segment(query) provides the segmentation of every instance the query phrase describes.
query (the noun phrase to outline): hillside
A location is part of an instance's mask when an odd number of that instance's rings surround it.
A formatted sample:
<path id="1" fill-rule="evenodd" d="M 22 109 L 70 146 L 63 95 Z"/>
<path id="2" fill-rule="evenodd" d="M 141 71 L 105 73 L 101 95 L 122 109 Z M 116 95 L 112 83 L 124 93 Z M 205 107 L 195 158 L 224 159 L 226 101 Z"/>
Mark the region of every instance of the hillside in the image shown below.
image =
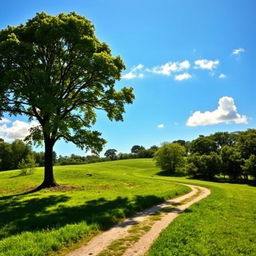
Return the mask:
<path id="1" fill-rule="evenodd" d="M 56 178 L 60 184 L 65 185 L 56 190 L 51 189 L 29 194 L 21 194 L 39 184 L 42 178 L 42 169 L 38 168 L 32 176 L 18 176 L 18 171 L 0 172 L 1 191 L 0 210 L 0 256 L 46 255 L 49 251 L 53 255 L 64 255 L 69 251 L 75 248 L 102 230 L 106 229 L 121 219 L 135 212 L 168 198 L 188 192 L 188 188 L 174 183 L 181 182 L 200 185 L 210 188 L 212 192 L 210 196 L 190 208 L 173 222 L 160 236 L 149 252 L 147 256 L 188 255 L 232 256 L 245 255 L 256 256 L 256 236 L 254 227 L 256 215 L 256 188 L 248 185 L 209 182 L 180 178 L 163 176 L 159 175 L 159 170 L 150 159 L 135 159 L 74 166 L 61 166 L 55 167 Z"/>
<path id="2" fill-rule="evenodd" d="M 38 185 L 42 179 L 43 172 L 42 168 L 38 168 L 32 176 L 19 176 L 19 171 L 0 172 L 1 189 L 0 208 L 0 256 L 33 255 L 44 255 L 50 251 L 59 249 L 68 244 L 90 237 L 100 231 L 109 227 L 121 219 L 147 207 L 171 197 L 186 193 L 189 189 L 181 185 L 163 181 L 151 180 L 151 176 L 159 170 L 154 167 L 152 160 L 127 160 L 75 166 L 55 166 L 56 180 L 63 186 L 57 189 L 47 190 L 29 194 L 23 194 Z M 145 176 L 140 177 L 141 173 Z"/>

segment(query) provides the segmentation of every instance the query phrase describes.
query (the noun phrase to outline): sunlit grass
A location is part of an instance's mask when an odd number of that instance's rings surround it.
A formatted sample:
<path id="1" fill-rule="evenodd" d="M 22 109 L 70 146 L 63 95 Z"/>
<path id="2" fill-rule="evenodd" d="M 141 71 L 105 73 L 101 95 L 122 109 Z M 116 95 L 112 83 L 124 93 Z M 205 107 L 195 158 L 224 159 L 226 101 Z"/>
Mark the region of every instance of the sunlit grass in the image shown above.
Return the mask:
<path id="1" fill-rule="evenodd" d="M 191 207 L 172 223 L 160 236 L 152 247 L 147 256 L 192 256 L 196 255 L 201 256 L 243 256 L 248 255 L 252 256 L 256 255 L 256 188 L 247 185 L 231 184 L 197 181 L 192 180 L 178 179 L 183 182 L 188 182 L 209 187 L 213 193 L 209 197 Z M 169 180 L 175 180 L 172 178 L 166 178 Z"/>
<path id="2" fill-rule="evenodd" d="M 43 177 L 42 168 L 37 168 L 34 174 L 29 176 L 18 176 L 19 171 L 0 172 L 0 178 L 1 185 L 0 194 L 0 256 L 7 256 L 46 255 L 87 237 L 90 237 L 100 231 L 106 229 L 123 218 L 165 199 L 186 193 L 190 190 L 183 186 L 159 180 L 150 179 L 158 170 L 150 159 L 127 160 L 75 166 L 55 166 L 56 181 L 63 187 L 55 189 L 50 189 L 28 194 L 22 194 L 32 189 L 41 183 Z"/>

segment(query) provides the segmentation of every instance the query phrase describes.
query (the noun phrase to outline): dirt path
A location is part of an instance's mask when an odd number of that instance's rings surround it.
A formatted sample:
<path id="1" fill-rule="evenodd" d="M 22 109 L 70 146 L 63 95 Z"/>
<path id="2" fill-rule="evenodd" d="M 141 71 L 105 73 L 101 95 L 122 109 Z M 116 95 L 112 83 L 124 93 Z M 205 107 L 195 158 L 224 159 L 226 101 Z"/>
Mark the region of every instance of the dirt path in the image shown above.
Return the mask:
<path id="1" fill-rule="evenodd" d="M 123 240 L 131 240 L 129 230 L 133 227 L 140 224 L 143 228 L 143 223 L 146 223 L 154 214 L 161 213 L 157 220 L 150 222 L 151 226 L 149 231 L 145 232 L 136 240 L 129 244 L 129 248 L 121 247 L 124 251 L 123 256 L 140 256 L 146 253 L 149 248 L 155 239 L 159 236 L 160 232 L 164 229 L 182 212 L 188 208 L 188 207 L 206 197 L 210 194 L 210 190 L 206 188 L 198 186 L 183 184 L 190 187 L 193 190 L 187 194 L 174 199 L 169 200 L 163 203 L 147 209 L 137 214 L 133 217 L 125 220 L 124 222 L 120 223 L 109 230 L 98 235 L 91 240 L 85 245 L 78 249 L 68 254 L 68 256 L 96 256 L 104 250 L 107 252 L 108 248 L 113 242 Z M 104 255 L 116 255 L 112 252 L 110 254 L 109 252 Z"/>

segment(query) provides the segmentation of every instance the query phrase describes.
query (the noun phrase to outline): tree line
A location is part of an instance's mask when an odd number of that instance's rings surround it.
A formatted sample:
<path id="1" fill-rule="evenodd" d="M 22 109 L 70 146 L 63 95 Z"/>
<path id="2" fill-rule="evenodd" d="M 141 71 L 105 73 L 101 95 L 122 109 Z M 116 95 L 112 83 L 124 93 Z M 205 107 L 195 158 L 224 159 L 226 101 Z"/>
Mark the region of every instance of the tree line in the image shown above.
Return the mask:
<path id="1" fill-rule="evenodd" d="M 182 140 L 175 141 L 171 143 L 164 143 L 157 151 L 154 156 L 157 165 L 164 171 L 165 171 L 171 175 L 188 175 L 194 178 L 196 178 L 212 180 L 218 176 L 224 178 L 228 177 L 230 180 L 235 181 L 242 180 L 246 183 L 250 177 L 256 178 L 256 129 L 248 129 L 247 131 L 243 131 L 230 133 L 226 132 L 217 132 L 208 136 L 201 135 L 191 142 Z"/>
<path id="2" fill-rule="evenodd" d="M 11 170 L 16 169 L 20 169 L 21 164 L 35 167 L 40 166 L 38 167 L 44 166 L 45 152 L 37 152 L 33 151 L 29 143 L 25 143 L 24 141 L 20 140 L 14 140 L 13 142 L 9 143 L 0 138 L 0 171 Z M 158 148 L 157 146 L 153 146 L 147 149 L 142 146 L 134 145 L 131 149 L 131 153 L 117 153 L 117 149 L 108 149 L 105 153 L 103 158 L 98 154 L 86 155 L 84 156 L 80 155 L 72 154 L 68 156 L 57 155 L 55 151 L 53 151 L 52 156 L 52 161 L 53 165 L 63 165 L 82 164 L 100 162 L 112 160 L 117 160 L 137 158 L 153 158 L 154 154 Z"/>
<path id="3" fill-rule="evenodd" d="M 37 152 L 33 151 L 30 145 L 21 140 L 15 140 L 11 143 L 5 142 L 1 137 L 0 139 L 0 171 L 10 170 L 15 169 L 19 169 L 21 164 L 27 164 L 31 165 L 32 162 L 34 166 L 34 167 L 39 166 L 44 166 L 44 152 Z M 56 152 L 54 152 L 54 150 L 52 154 L 53 164 L 55 164 L 57 160 L 57 158 Z"/>
<path id="4" fill-rule="evenodd" d="M 256 180 L 256 129 L 249 129 L 246 131 L 234 132 L 230 133 L 226 132 L 217 132 L 208 136 L 201 135 L 197 138 L 191 141 L 180 140 L 176 140 L 170 143 L 163 143 L 161 147 L 153 146 L 146 148 L 141 145 L 135 145 L 131 147 L 130 153 L 120 153 L 115 149 L 111 148 L 106 150 L 103 158 L 96 154 L 83 156 L 72 154 L 69 156 L 57 156 L 55 152 L 52 153 L 53 164 L 59 165 L 80 164 L 127 159 L 142 158 L 154 158 L 158 166 L 169 175 L 187 175 L 195 178 L 211 180 L 218 176 L 235 181 L 242 180 L 246 182 L 252 177 Z M 21 163 L 35 163 L 35 166 L 44 166 L 44 152 L 33 152 L 30 145 L 20 140 L 16 140 L 11 143 L 7 143 L 2 139 L 0 139 L 0 171 L 14 169 L 18 169 Z"/>

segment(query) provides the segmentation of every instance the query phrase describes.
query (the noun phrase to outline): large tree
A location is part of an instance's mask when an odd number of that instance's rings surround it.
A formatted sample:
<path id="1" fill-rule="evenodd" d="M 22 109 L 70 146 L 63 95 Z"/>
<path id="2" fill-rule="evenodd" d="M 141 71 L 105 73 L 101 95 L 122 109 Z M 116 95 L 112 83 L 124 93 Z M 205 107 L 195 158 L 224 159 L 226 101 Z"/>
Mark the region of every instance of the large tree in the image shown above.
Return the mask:
<path id="1" fill-rule="evenodd" d="M 111 51 L 107 44 L 98 40 L 94 33 L 94 27 L 88 19 L 75 13 L 63 14 L 56 16 L 51 16 L 44 13 L 38 13 L 35 17 L 27 21 L 26 25 L 20 25 L 15 27 L 9 26 L 5 29 L 0 31 L 0 96 L 1 100 L 0 107 L 0 112 L 8 112 L 15 115 L 22 114 L 28 116 L 30 120 L 36 119 L 40 125 L 31 129 L 29 139 L 38 142 L 44 141 L 45 151 L 45 173 L 44 180 L 39 188 L 57 186 L 53 173 L 52 158 L 53 146 L 57 140 L 62 139 L 72 142 L 82 149 L 90 149 L 94 152 L 101 151 L 105 141 L 101 136 L 100 132 L 89 130 L 96 121 L 96 115 L 95 110 L 105 110 L 109 119 L 118 121 L 122 119 L 125 103 L 132 103 L 134 97 L 132 88 L 123 88 L 118 92 L 114 87 L 115 81 L 120 79 L 121 72 L 125 67 L 121 58 L 112 56 Z"/>

